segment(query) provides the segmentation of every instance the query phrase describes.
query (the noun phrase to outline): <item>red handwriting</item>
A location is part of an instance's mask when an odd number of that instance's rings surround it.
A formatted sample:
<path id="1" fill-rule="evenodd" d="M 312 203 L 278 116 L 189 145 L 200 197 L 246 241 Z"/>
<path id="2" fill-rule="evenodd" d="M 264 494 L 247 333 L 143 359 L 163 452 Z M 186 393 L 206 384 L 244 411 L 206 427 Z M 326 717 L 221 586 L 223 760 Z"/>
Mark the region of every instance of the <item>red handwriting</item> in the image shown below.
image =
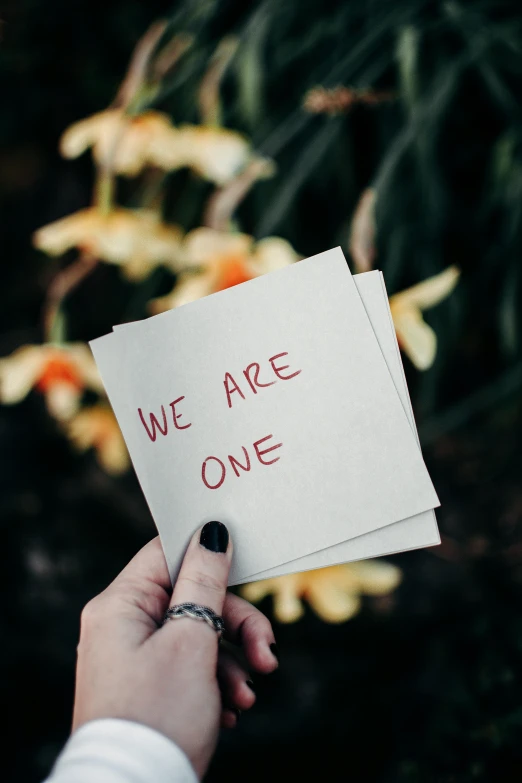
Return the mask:
<path id="1" fill-rule="evenodd" d="M 279 379 L 284 380 L 288 380 L 300 374 L 301 370 L 296 371 L 289 375 L 285 376 L 281 375 L 281 370 L 289 369 L 289 365 L 285 365 L 281 367 L 276 367 L 274 363 L 276 359 L 277 359 L 283 356 L 287 356 L 289 354 L 286 352 L 282 352 L 270 358 L 269 360 L 275 373 Z"/>
<path id="2" fill-rule="evenodd" d="M 255 362 L 250 364 L 249 364 L 243 373 L 251 388 L 254 394 L 257 394 L 257 390 L 256 386 L 260 388 L 270 386 L 277 382 L 275 381 L 271 381 L 267 383 L 261 383 L 258 378 L 260 371 L 260 367 L 259 363 Z M 254 368 L 254 377 L 253 382 L 250 376 L 251 369 Z"/>
<path id="3" fill-rule="evenodd" d="M 280 459 L 279 456 L 271 460 L 266 461 L 262 459 L 262 456 L 282 446 L 282 443 L 279 443 L 268 448 L 263 450 L 258 449 L 258 445 L 269 439 L 273 437 L 272 435 L 269 435 L 257 441 L 253 444 L 256 454 L 260 463 L 264 465 L 268 465 L 272 464 Z"/>
<path id="4" fill-rule="evenodd" d="M 182 396 L 169 404 L 172 410 L 172 415 L 175 428 L 181 430 L 186 429 L 193 425 L 190 423 L 183 425 L 178 424 L 178 420 L 182 417 L 182 413 L 176 413 L 175 408 L 176 404 L 182 401 L 186 397 Z"/>
<path id="5" fill-rule="evenodd" d="M 216 456 L 208 456 L 202 464 L 201 476 L 203 482 L 208 489 L 217 489 L 222 486 L 226 478 L 227 470 L 225 463 Z M 278 443 L 263 449 L 258 448 L 261 444 L 274 437 L 270 434 L 254 442 L 253 447 L 255 453 L 260 464 L 267 466 L 276 462 L 280 459 L 280 455 L 270 460 L 264 460 L 262 456 L 282 447 L 283 443 Z M 233 455 L 227 455 L 236 476 L 239 478 L 240 474 L 238 467 L 247 472 L 251 470 L 251 464 L 247 449 L 242 445 L 243 454 L 246 460 L 246 465 L 241 464 Z"/>
<path id="6" fill-rule="evenodd" d="M 246 448 L 242 447 L 243 452 L 246 460 L 246 464 L 244 465 L 239 462 L 236 458 L 231 455 L 228 455 L 228 458 L 233 469 L 237 477 L 241 476 L 240 475 L 238 467 L 247 472 L 250 471 L 250 458 Z"/>
<path id="7" fill-rule="evenodd" d="M 291 369 L 289 364 L 278 363 L 282 358 L 288 356 L 288 352 L 281 352 L 269 358 L 266 367 L 262 372 L 260 362 L 251 362 L 243 371 L 244 378 L 253 395 L 258 395 L 258 390 L 274 385 L 278 380 L 287 381 L 301 374 L 301 369 L 284 374 Z M 139 417 L 148 437 L 152 442 L 156 442 L 158 435 L 167 436 L 169 432 L 169 420 L 164 405 L 160 405 L 161 415 L 157 416 L 153 411 L 144 414 L 141 408 L 137 408 Z M 209 456 L 202 465 L 202 480 L 209 489 L 217 489 L 224 483 L 227 470 L 226 464 L 216 456 Z M 251 444 L 260 464 L 268 466 L 276 462 L 281 458 L 264 459 L 265 455 L 281 447 L 281 443 L 260 449 L 260 445 L 274 436 L 269 435 Z M 245 400 L 245 395 L 240 386 L 230 372 L 226 372 L 223 380 L 228 407 L 232 408 L 233 396 L 235 392 L 241 399 Z M 241 472 L 250 472 L 252 463 L 247 449 L 242 446 L 244 462 L 229 454 L 227 459 L 235 474 L 239 479 Z M 185 430 L 192 426 L 192 422 L 180 423 L 183 415 L 177 407 L 186 397 L 180 396 L 168 404 L 171 410 L 172 423 L 175 430 Z M 206 474 L 210 471 L 213 477 L 211 484 Z M 275 379 L 269 380 L 271 371 L 275 375 Z M 264 380 L 259 379 L 263 371 Z"/>
<path id="8" fill-rule="evenodd" d="M 233 378 L 231 374 L 227 372 L 225 375 L 224 383 L 229 409 L 232 405 L 231 396 L 234 391 L 238 392 L 243 399 L 245 399 L 242 391 Z"/>
<path id="9" fill-rule="evenodd" d="M 205 459 L 202 465 L 202 479 L 205 485 L 210 489 L 216 489 L 220 487 L 223 483 L 225 479 L 226 473 L 226 468 L 223 462 L 217 457 L 210 456 Z M 216 484 L 210 484 L 207 478 L 207 463 L 212 460 L 219 463 L 220 469 L 220 477 Z"/>
<path id="10" fill-rule="evenodd" d="M 165 407 L 161 404 L 161 411 L 163 424 L 162 426 L 153 412 L 149 412 L 150 430 L 146 421 L 141 408 L 138 408 L 138 414 L 150 440 L 155 443 L 159 431 L 165 437 L 168 433 L 168 422 Z M 176 405 L 186 398 L 182 396 L 170 403 L 172 414 L 172 418 L 175 429 L 182 430 L 192 426 L 190 422 L 184 425 L 178 424 L 178 420 L 182 417 L 181 413 L 176 412 Z"/>
<path id="11" fill-rule="evenodd" d="M 261 371 L 261 365 L 257 362 L 253 362 L 247 366 L 243 373 L 253 393 L 257 394 L 258 388 L 262 388 L 273 385 L 277 380 L 273 380 L 263 383 L 259 379 L 259 375 Z M 276 361 L 282 357 L 288 356 L 288 352 L 282 352 L 269 358 L 268 361 L 277 379 L 286 381 L 295 377 L 301 373 L 301 369 L 286 375 L 282 374 L 284 370 L 291 369 L 288 364 L 276 366 Z M 231 373 L 227 372 L 223 381 L 227 398 L 228 407 L 232 409 L 232 393 L 237 392 L 243 400 L 245 396 L 236 380 L 234 378 Z"/>

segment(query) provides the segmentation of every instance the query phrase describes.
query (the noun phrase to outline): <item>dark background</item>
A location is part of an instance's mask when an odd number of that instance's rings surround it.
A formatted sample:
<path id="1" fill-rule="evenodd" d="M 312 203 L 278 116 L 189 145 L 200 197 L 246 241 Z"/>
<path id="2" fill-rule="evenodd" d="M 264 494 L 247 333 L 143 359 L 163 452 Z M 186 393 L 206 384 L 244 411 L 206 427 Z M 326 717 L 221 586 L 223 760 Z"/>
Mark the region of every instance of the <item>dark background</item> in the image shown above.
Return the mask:
<path id="1" fill-rule="evenodd" d="M 346 249 L 351 215 L 365 186 L 377 187 L 378 262 L 391 294 L 456 263 L 463 275 L 453 296 L 425 316 L 439 336 L 436 364 L 421 374 L 404 360 L 425 456 L 443 506 L 438 514 L 443 546 L 393 557 L 406 576 L 392 599 L 368 600 L 355 620 L 330 627 L 310 612 L 298 624 L 275 627 L 281 654 L 281 669 L 258 683 L 258 704 L 223 741 L 208 777 L 210 781 L 320 780 L 403 781 L 516 781 L 522 776 L 521 588 L 522 446 L 520 304 L 522 234 L 522 15 L 516 2 L 317 1 L 162 3 L 22 0 L 2 3 L 0 150 L 1 250 L 0 355 L 42 340 L 41 311 L 47 285 L 66 260 L 51 261 L 31 248 L 30 233 L 45 223 L 89 204 L 94 173 L 89 155 L 73 162 L 60 159 L 56 143 L 69 123 L 107 107 L 116 92 L 136 42 L 155 18 L 171 17 L 173 29 L 194 31 L 198 43 L 156 105 L 179 121 L 197 122 L 196 87 L 218 40 L 232 31 L 241 37 L 241 48 L 222 89 L 226 124 L 251 136 L 257 148 L 276 159 L 279 175 L 257 187 L 240 209 L 241 228 L 258 236 L 283 235 L 306 257 L 340 243 Z M 26 783 L 43 779 L 69 732 L 79 614 L 86 601 L 105 586 L 155 530 L 133 474 L 116 480 L 102 473 L 92 454 L 76 457 L 36 393 L 16 407 L 0 409 L 2 580 L 0 677 L 5 717 L 2 779 Z M 100 266 L 67 301 L 69 339 L 87 341 L 109 330 L 117 321 L 144 315 L 145 302 L 112 266 Z M 392 91 L 397 99 L 376 107 L 359 106 L 336 118 L 308 115 L 300 108 L 305 91 L 318 84 Z M 190 228 L 198 224 L 205 184 L 189 183 L 191 195 L 183 205 L 167 199 L 166 216 Z M 162 271 L 151 278 L 156 296 L 169 290 L 173 281 Z M 246 81 L 248 56 L 256 63 L 257 87 Z M 132 204 L 132 186 L 123 184 L 120 197 Z M 174 195 L 184 174 L 169 182 Z M 270 615 L 269 599 L 261 607 Z"/>

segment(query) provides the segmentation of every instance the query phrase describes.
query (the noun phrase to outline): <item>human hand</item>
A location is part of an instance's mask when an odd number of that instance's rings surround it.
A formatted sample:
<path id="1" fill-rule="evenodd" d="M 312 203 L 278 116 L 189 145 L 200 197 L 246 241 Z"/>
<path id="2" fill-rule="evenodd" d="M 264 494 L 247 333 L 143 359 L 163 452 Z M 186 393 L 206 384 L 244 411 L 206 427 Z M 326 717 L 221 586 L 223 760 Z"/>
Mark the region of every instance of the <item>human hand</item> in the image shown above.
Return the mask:
<path id="1" fill-rule="evenodd" d="M 243 599 L 226 591 L 233 549 L 226 527 L 218 522 L 209 522 L 192 537 L 171 597 L 171 583 L 159 538 L 152 540 L 139 552 L 108 588 L 89 602 L 83 611 L 77 664 L 73 730 L 92 720 L 102 718 L 121 718 L 148 725 L 170 738 L 186 753 L 199 777 L 204 775 L 216 746 L 219 726 L 233 727 L 237 720 L 237 710 L 248 710 L 256 701 L 248 673 L 230 652 L 218 646 L 218 635 L 207 623 L 184 617 L 161 624 L 167 607 L 189 601 L 209 607 L 224 618 L 226 639 L 241 646 L 248 666 L 258 673 L 271 673 L 277 666 L 273 631 L 266 617 Z"/>

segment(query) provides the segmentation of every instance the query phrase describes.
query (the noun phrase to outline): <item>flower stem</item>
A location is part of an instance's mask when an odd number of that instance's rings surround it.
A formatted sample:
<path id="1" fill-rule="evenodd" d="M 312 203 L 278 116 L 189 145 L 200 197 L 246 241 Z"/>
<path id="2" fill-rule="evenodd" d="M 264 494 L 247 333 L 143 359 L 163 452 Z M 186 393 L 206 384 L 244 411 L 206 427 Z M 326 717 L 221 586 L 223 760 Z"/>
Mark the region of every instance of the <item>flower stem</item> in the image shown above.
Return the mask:
<path id="1" fill-rule="evenodd" d="M 229 35 L 220 42 L 212 58 L 209 66 L 201 82 L 199 90 L 199 107 L 202 124 L 210 126 L 221 126 L 221 105 L 219 93 L 221 84 L 227 69 L 235 54 L 239 45 L 239 39 Z"/>
<path id="2" fill-rule="evenodd" d="M 207 227 L 223 231 L 227 230 L 233 215 L 239 205 L 246 196 L 255 182 L 260 179 L 270 176 L 273 172 L 273 163 L 265 158 L 255 158 L 246 166 L 244 170 L 228 183 L 214 192 L 208 200 L 204 213 L 202 223 Z"/>
<path id="3" fill-rule="evenodd" d="M 43 319 L 44 341 L 49 342 L 63 342 L 65 338 L 65 325 L 62 305 L 66 298 L 96 267 L 98 260 L 90 254 L 82 253 L 77 260 L 59 272 L 54 278 L 48 288 L 43 311 Z"/>
<path id="4" fill-rule="evenodd" d="M 103 215 L 109 214 L 112 208 L 114 202 L 115 188 L 115 179 L 110 166 L 102 166 L 98 168 L 94 194 L 94 200 L 95 204 Z"/>

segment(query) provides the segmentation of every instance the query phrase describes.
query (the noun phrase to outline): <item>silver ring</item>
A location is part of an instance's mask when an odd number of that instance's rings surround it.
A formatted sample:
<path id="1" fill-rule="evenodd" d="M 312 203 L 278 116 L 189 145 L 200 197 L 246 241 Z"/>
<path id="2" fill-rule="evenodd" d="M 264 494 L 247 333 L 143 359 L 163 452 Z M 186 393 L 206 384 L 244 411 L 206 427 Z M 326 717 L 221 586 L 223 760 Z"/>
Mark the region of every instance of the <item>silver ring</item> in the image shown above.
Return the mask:
<path id="1" fill-rule="evenodd" d="M 168 609 L 164 616 L 162 626 L 168 621 L 177 619 L 184 616 L 199 620 L 202 620 L 215 630 L 220 640 L 225 628 L 224 621 L 222 617 L 216 614 L 211 608 L 188 602 L 180 604 L 176 605 Z"/>

